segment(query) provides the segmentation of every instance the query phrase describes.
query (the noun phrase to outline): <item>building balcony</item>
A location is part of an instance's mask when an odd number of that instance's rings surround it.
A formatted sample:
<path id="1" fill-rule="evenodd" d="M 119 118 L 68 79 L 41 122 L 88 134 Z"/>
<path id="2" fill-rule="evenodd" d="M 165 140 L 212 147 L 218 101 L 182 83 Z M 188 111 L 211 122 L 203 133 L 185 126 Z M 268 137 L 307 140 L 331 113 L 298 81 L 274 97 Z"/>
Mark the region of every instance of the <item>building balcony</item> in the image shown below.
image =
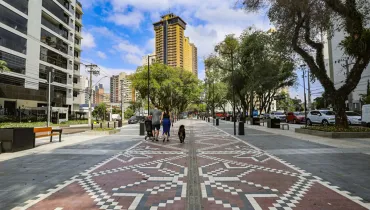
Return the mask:
<path id="1" fill-rule="evenodd" d="M 78 63 L 81 63 L 80 58 L 81 57 L 74 57 L 74 61 Z"/>
<path id="2" fill-rule="evenodd" d="M 81 39 L 83 38 L 81 32 L 79 31 L 75 31 L 75 36 Z"/>
<path id="3" fill-rule="evenodd" d="M 78 1 L 76 1 L 76 11 L 82 14 L 83 14 L 82 8 L 82 4 Z"/>
<path id="4" fill-rule="evenodd" d="M 83 89 L 82 84 L 80 83 L 73 83 L 73 89 L 78 89 L 79 90 Z"/>
<path id="5" fill-rule="evenodd" d="M 76 44 L 74 46 L 75 50 L 82 52 L 80 51 L 82 51 L 81 46 L 82 45 Z"/>
<path id="6" fill-rule="evenodd" d="M 76 18 L 75 20 L 76 24 L 78 24 L 80 26 L 84 25 L 82 23 L 82 19 Z"/>

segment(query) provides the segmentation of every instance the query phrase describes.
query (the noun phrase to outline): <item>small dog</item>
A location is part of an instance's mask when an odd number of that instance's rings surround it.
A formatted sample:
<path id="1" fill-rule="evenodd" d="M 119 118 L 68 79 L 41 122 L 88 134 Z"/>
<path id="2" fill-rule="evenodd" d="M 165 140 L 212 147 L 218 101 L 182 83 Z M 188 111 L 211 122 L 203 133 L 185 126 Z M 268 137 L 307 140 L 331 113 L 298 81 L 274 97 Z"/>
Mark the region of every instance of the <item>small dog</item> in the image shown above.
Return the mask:
<path id="1" fill-rule="evenodd" d="M 184 143 L 185 137 L 186 137 L 185 126 L 183 125 L 182 124 L 179 128 L 178 135 L 181 143 Z"/>

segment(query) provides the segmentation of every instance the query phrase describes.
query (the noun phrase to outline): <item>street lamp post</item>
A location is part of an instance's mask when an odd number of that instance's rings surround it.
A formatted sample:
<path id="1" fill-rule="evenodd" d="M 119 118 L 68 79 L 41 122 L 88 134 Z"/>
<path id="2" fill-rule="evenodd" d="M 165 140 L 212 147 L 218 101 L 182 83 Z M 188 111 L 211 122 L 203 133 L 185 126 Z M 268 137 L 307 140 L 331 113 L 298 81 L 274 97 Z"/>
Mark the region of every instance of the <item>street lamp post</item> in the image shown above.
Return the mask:
<path id="1" fill-rule="evenodd" d="M 148 85 L 147 83 L 148 89 L 148 117 L 150 114 L 149 115 L 150 110 L 150 105 L 149 107 L 150 101 L 150 57 L 155 57 L 155 55 L 148 55 Z"/>
<path id="2" fill-rule="evenodd" d="M 303 79 L 304 95 L 304 104 L 305 120 L 305 127 L 307 127 L 307 107 L 306 94 L 305 79 L 305 71 L 304 67 L 306 67 L 306 65 L 304 64 L 299 67 L 301 67 L 303 71 L 303 76 L 302 74 Z"/>

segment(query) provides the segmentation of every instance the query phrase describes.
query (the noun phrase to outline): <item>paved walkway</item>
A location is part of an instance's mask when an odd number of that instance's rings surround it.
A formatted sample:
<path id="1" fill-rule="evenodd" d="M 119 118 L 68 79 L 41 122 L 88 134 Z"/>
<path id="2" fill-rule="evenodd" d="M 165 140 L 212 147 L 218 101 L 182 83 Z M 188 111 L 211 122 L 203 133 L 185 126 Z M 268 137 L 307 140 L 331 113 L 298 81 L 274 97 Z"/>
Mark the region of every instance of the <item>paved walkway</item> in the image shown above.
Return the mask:
<path id="1" fill-rule="evenodd" d="M 102 161 L 90 160 L 97 163 L 88 169 L 78 172 L 71 178 L 47 190 L 40 191 L 38 195 L 19 205 L 13 209 L 55 209 L 59 210 L 74 209 L 169 209 L 188 209 L 192 210 L 203 209 L 266 209 L 271 210 L 306 209 L 310 210 L 370 209 L 370 205 L 364 202 L 358 197 L 353 196 L 348 192 L 342 191 L 324 180 L 290 164 L 254 146 L 204 122 L 193 120 L 183 120 L 178 123 L 185 124 L 187 129 L 187 138 L 182 145 L 175 136 L 170 142 L 162 142 L 140 141 L 134 145 L 111 156 Z M 123 138 L 123 133 L 115 136 Z"/>

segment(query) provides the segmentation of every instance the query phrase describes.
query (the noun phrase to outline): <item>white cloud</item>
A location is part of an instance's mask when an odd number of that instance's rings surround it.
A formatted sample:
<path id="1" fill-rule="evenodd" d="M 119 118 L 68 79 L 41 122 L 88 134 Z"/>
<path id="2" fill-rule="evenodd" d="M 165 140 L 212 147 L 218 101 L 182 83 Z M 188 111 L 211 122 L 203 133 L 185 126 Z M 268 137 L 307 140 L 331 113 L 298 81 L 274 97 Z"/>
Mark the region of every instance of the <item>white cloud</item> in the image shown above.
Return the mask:
<path id="1" fill-rule="evenodd" d="M 144 54 L 144 52 L 136 45 L 134 45 L 127 41 L 122 41 L 122 42 L 118 44 L 115 48 L 120 51 L 122 52 L 134 54 Z"/>
<path id="2" fill-rule="evenodd" d="M 85 49 L 91 49 L 96 47 L 95 39 L 93 35 L 91 33 L 87 32 L 84 32 L 83 30 L 82 34 L 83 38 L 82 41 L 81 45 L 82 43 L 82 48 Z"/>
<path id="3" fill-rule="evenodd" d="M 134 54 L 129 53 L 129 54 L 124 55 L 122 58 L 125 62 L 136 65 L 141 66 L 142 64 L 142 57 L 139 56 Z"/>
<path id="4" fill-rule="evenodd" d="M 103 59 L 106 59 L 107 58 L 106 54 L 100 51 L 97 51 L 98 58 L 99 57 Z"/>
<path id="5" fill-rule="evenodd" d="M 138 11 L 134 11 L 125 14 L 123 13 L 114 13 L 108 16 L 107 20 L 116 24 L 117 25 L 123 26 L 130 27 L 138 28 L 143 20 L 144 20 L 144 17 L 142 13 Z"/>

